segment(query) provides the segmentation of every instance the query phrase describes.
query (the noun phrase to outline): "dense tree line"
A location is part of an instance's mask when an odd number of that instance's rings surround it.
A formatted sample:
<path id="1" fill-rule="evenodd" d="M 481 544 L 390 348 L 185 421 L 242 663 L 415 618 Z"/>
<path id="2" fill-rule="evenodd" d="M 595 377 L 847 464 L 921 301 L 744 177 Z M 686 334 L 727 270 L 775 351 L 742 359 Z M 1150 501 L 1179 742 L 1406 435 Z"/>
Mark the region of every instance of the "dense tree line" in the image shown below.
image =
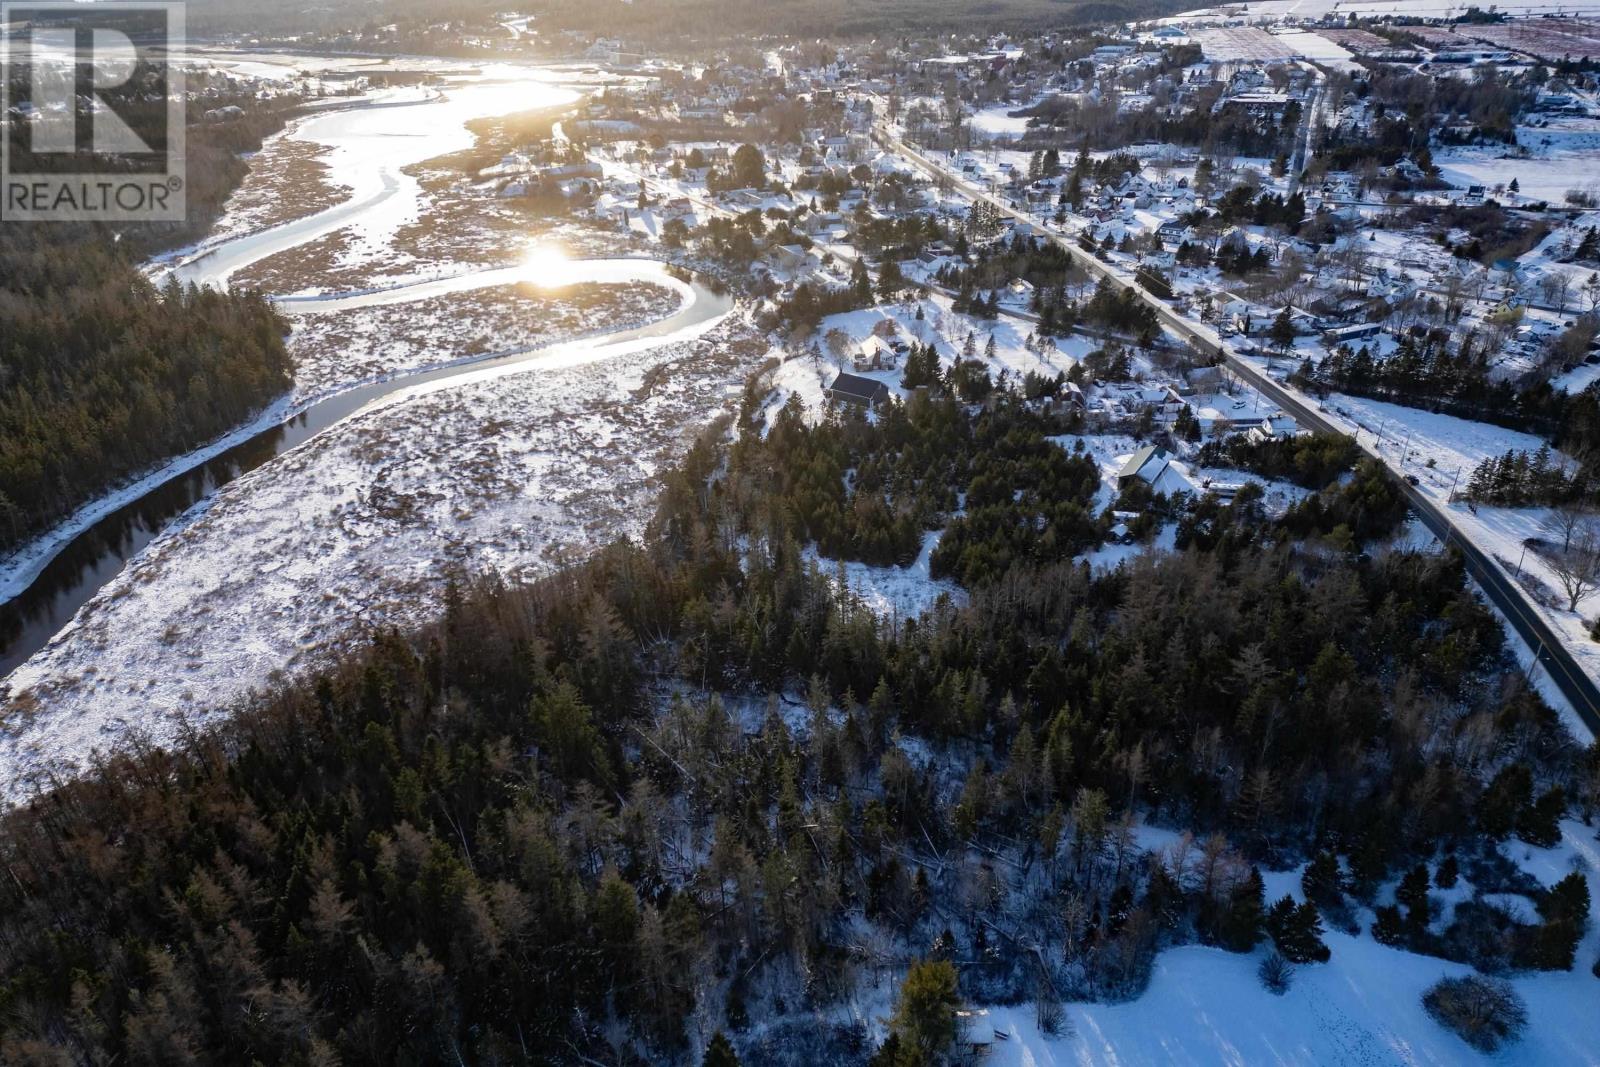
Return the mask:
<path id="1" fill-rule="evenodd" d="M 1353 438 L 1335 434 L 1318 433 L 1255 440 L 1244 434 L 1233 434 L 1207 441 L 1195 460 L 1202 467 L 1235 467 L 1275 480 L 1286 480 L 1313 491 L 1322 489 L 1351 468 L 1361 453 Z"/>
<path id="2" fill-rule="evenodd" d="M 1551 812 L 1596 805 L 1600 774 L 1511 664 L 1497 619 L 1468 590 L 1460 558 L 1336 544 L 1335 528 L 1377 533 L 1387 479 L 1373 466 L 1310 496 L 1316 507 L 1262 529 L 1249 552 L 1193 546 L 1098 574 L 1068 557 L 1070 529 L 1053 550 L 1021 544 L 1015 531 L 1050 515 L 1046 495 L 1084 501 L 1092 477 L 1084 458 L 1047 456 L 1032 415 L 1004 389 L 980 408 L 929 395 L 869 418 L 840 411 L 813 428 L 787 408 L 766 425 L 763 390 L 752 388 L 729 441 L 718 427 L 668 476 L 644 545 L 615 543 L 581 565 L 524 588 L 469 582 L 448 593 L 439 623 L 409 637 L 389 632 L 311 680 L 277 686 L 220 728 L 170 751 L 132 750 L 0 822 L 0 1058 L 8 1063 L 221 1061 L 290 1063 L 559 1062 L 731 1061 L 937 1063 L 954 1038 L 958 1000 L 1036 1001 L 1042 1022 L 1061 998 L 1133 995 L 1161 946 L 1196 941 L 1244 952 L 1265 940 L 1302 967 L 1328 957 L 1323 932 L 1417 864 L 1471 866 L 1479 890 L 1534 895 L 1544 921 L 1582 929 L 1577 899 L 1536 892 L 1493 863 L 1501 837 L 1544 840 Z M 951 570 L 965 595 L 898 622 L 871 613 L 812 551 L 844 559 L 903 558 L 899 522 L 919 530 L 958 513 L 967 517 Z M 819 1021 L 851 994 L 864 965 L 905 971 L 887 1044 L 875 1050 L 861 1027 Z M 1315 857 L 1320 898 L 1267 902 L 1257 869 Z M 1193 829 L 1160 855 L 1136 847 L 1134 818 Z M 1515 937 L 1538 938 L 1540 927 L 1508 920 Z"/>
<path id="3" fill-rule="evenodd" d="M 1583 471 L 1569 471 L 1554 458 L 1547 445 L 1534 452 L 1508 449 L 1502 456 L 1489 456 L 1473 469 L 1462 494 L 1465 498 L 1478 502 L 1513 507 L 1557 504 L 1584 498 L 1588 491 L 1588 479 Z"/>
<path id="4" fill-rule="evenodd" d="M 195 240 L 208 230 L 249 168 L 243 156 L 283 126 L 296 101 L 264 102 L 224 87 L 190 105 L 185 222 L 117 225 L 78 223 L 0 227 L 0 553 L 14 548 L 125 478 L 229 431 L 289 387 L 291 366 L 282 341 L 286 326 L 259 296 L 190 292 L 150 285 L 138 267 L 141 257 Z M 164 99 L 143 95 L 140 76 L 106 95 L 133 129 L 151 140 L 166 118 Z M 9 129 L 18 168 L 25 171 L 53 158 L 33 156 L 17 125 Z M 201 111 L 239 105 L 243 112 L 225 121 L 205 121 Z M 28 99 L 27 78 L 13 78 L 13 100 Z"/>
<path id="5" fill-rule="evenodd" d="M 0 248 L 0 551 L 16 546 L 128 476 L 227 432 L 289 387 L 291 366 L 283 341 L 284 325 L 264 297 L 152 286 L 121 254 L 95 243 L 71 246 L 27 243 L 13 235 Z"/>

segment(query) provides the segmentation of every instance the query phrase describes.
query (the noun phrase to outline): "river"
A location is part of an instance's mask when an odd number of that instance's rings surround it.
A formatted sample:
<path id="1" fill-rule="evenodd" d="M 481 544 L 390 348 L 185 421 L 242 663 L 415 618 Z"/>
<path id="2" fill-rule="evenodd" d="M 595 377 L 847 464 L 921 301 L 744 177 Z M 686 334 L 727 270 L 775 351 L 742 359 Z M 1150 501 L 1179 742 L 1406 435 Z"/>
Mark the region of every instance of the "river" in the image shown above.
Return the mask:
<path id="1" fill-rule="evenodd" d="M 59 633 L 78 611 L 158 535 L 196 519 L 219 488 L 367 408 L 487 376 L 599 360 L 694 335 L 731 309 L 731 300 L 719 287 L 648 260 L 614 259 L 490 269 L 370 292 L 277 298 L 300 314 L 403 303 L 523 281 L 557 287 L 590 282 L 648 282 L 676 290 L 683 302 L 675 314 L 651 324 L 542 348 L 487 354 L 348 388 L 276 419 L 267 415 L 260 430 L 216 455 L 147 479 L 124 500 L 112 496 L 92 519 L 62 530 L 30 571 L 17 594 L 0 606 L 0 682 Z M 166 266 L 187 282 L 216 286 L 251 264 L 351 226 L 369 241 L 385 241 L 420 210 L 420 189 L 401 168 L 471 146 L 472 136 L 465 126 L 470 119 L 558 105 L 577 97 L 571 91 L 535 78 L 513 83 L 474 83 L 451 87 L 433 99 L 398 102 L 392 97 L 367 106 L 314 117 L 302 123 L 292 135 L 330 146 L 331 179 L 352 190 L 346 202 L 286 225 L 202 247 Z"/>

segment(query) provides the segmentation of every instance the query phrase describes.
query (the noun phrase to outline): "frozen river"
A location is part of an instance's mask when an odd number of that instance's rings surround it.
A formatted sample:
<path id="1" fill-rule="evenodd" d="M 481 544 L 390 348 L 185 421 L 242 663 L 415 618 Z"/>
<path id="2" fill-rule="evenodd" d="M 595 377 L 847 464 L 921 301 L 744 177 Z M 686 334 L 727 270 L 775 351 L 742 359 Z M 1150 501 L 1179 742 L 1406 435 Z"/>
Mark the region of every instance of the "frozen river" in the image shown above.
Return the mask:
<path id="1" fill-rule="evenodd" d="M 346 389 L 295 409 L 284 399 L 218 446 L 179 461 L 90 506 L 0 570 L 0 681 L 45 645 L 158 534 L 193 520 L 221 487 L 368 408 L 495 376 L 604 360 L 695 335 L 726 313 L 732 302 L 719 289 L 648 260 L 617 259 L 527 264 L 467 273 L 371 292 L 278 298 L 301 314 L 398 304 L 523 282 L 558 287 L 587 283 L 649 283 L 676 291 L 682 300 L 676 313 L 651 325 L 614 331 L 602 337 L 532 349 L 492 352 Z M 158 271 L 173 270 L 183 281 L 216 286 L 255 263 L 351 227 L 361 241 L 385 244 L 423 209 L 419 187 L 403 168 L 472 146 L 473 137 L 466 124 L 474 119 L 557 106 L 577 99 L 577 93 L 536 72 L 521 72 L 511 81 L 501 72 L 477 73 L 440 91 L 403 90 L 381 95 L 369 104 L 307 118 L 290 135 L 326 145 L 331 180 L 351 190 L 345 202 L 293 222 L 193 250 Z"/>

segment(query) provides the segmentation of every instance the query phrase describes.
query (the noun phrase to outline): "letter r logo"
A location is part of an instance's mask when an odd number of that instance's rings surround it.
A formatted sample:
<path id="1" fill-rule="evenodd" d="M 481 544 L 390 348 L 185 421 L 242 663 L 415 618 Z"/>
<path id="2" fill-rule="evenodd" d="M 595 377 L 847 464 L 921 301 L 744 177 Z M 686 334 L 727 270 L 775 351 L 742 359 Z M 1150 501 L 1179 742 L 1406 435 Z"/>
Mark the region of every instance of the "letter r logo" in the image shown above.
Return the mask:
<path id="1" fill-rule="evenodd" d="M 151 149 L 105 102 L 97 93 L 125 85 L 137 70 L 138 53 L 129 37 L 117 29 L 95 28 L 92 32 L 92 46 L 86 57 L 78 54 L 78 32 L 71 28 L 39 28 L 32 35 L 31 89 L 39 117 L 33 132 L 32 151 L 44 154 L 69 154 L 78 152 L 78 98 L 76 78 L 61 78 L 51 62 L 63 56 L 78 56 L 75 66 L 88 66 L 91 73 L 87 102 L 92 132 L 92 151 L 98 154 L 149 153 Z"/>

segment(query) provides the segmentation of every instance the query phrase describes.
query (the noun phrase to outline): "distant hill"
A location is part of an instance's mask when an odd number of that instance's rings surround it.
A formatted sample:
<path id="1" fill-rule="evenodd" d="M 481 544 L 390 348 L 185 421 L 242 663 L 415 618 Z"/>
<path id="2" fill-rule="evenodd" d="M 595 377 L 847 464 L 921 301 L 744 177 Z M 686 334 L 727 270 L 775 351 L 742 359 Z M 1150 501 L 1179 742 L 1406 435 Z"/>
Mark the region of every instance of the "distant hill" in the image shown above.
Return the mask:
<path id="1" fill-rule="evenodd" d="M 537 14 L 548 27 L 664 38 L 724 39 L 734 36 L 787 35 L 864 37 L 934 32 L 985 33 L 1120 21 L 1168 12 L 1184 6 L 1174 0 L 630 0 L 541 0 L 519 4 L 506 0 L 302 0 L 264 6 L 256 0 L 190 0 L 188 7 L 192 31 L 202 34 L 226 30 L 274 33 L 410 19 L 478 18 L 508 9 Z"/>

